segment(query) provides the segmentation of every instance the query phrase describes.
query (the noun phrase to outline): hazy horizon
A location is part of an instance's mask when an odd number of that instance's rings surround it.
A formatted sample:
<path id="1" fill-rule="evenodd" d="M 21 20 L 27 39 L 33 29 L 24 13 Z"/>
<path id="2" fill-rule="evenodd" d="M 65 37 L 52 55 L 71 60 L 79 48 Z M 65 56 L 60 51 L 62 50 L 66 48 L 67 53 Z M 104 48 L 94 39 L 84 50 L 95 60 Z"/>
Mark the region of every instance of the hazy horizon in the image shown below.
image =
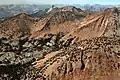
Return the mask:
<path id="1" fill-rule="evenodd" d="M 120 4 L 120 0 L 80 0 L 82 1 L 78 0 L 71 0 L 73 1 L 65 0 L 0 0 L 0 5 L 14 4 L 71 4 L 69 5 L 76 4 L 82 4 L 80 5 L 89 4 L 95 4 L 108 5 L 119 5 Z"/>

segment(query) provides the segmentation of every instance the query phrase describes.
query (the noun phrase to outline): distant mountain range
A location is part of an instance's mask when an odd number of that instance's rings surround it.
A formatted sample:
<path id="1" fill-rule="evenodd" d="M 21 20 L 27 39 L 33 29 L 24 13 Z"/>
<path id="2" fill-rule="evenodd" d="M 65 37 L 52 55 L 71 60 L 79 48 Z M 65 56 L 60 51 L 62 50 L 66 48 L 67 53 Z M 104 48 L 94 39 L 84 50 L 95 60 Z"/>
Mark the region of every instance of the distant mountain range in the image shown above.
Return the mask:
<path id="1" fill-rule="evenodd" d="M 32 14 L 40 11 L 41 10 L 45 10 L 45 9 L 50 7 L 52 5 L 0 5 L 0 18 L 2 19 L 10 17 L 18 14 L 23 13 Z"/>
<path id="2" fill-rule="evenodd" d="M 45 11 L 45 9 L 48 9 L 52 6 L 50 5 L 16 5 L 12 4 L 10 5 L 0 5 L 0 19 L 4 19 L 18 14 L 20 13 L 35 14 L 36 12 L 36 15 L 41 14 L 43 14 Z M 73 4 L 75 5 L 71 5 L 81 9 L 91 11 L 95 12 L 93 11 L 96 11 L 105 10 L 105 9 L 117 6 L 120 6 L 118 5 L 103 5 L 97 4 L 93 5 L 85 4 L 87 5 Z M 55 4 L 56 7 L 60 7 L 67 6 L 69 5 L 58 4 Z"/>

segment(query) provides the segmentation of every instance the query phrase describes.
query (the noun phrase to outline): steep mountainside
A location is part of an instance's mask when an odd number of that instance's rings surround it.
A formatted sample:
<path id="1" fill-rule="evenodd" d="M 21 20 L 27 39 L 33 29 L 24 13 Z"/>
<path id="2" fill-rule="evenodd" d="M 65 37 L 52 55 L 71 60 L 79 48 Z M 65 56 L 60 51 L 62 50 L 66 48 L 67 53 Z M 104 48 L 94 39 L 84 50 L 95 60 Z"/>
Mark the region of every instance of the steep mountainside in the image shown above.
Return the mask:
<path id="1" fill-rule="evenodd" d="M 9 38 L 14 38 L 12 39 L 18 38 L 24 36 L 30 36 L 30 38 L 33 38 L 44 37 L 44 35 L 53 33 L 57 34 L 57 33 L 61 32 L 65 34 L 69 32 L 71 28 L 72 29 L 75 28 L 80 22 L 88 13 L 84 11 L 78 9 L 74 7 L 72 7 L 72 9 L 78 10 L 76 11 L 71 11 L 71 8 L 70 9 L 66 8 L 64 10 L 66 11 L 62 11 L 58 9 L 56 11 L 52 12 L 52 11 L 48 13 L 44 13 L 46 14 L 42 16 L 42 18 L 38 19 L 40 18 L 33 18 L 30 16 L 24 13 L 17 15 L 1 22 L 0 27 L 1 27 L 0 30 L 0 36 L 5 36 Z"/>
<path id="2" fill-rule="evenodd" d="M 9 38 L 13 39 L 17 38 L 27 35 L 31 34 L 30 33 L 30 25 L 34 23 L 35 21 L 35 19 L 34 19 L 28 15 L 24 13 L 20 14 L 16 16 L 9 18 L 8 19 L 1 22 L 0 27 L 0 36 L 8 37 Z"/>
<path id="3" fill-rule="evenodd" d="M 78 24 L 79 24 L 82 19 L 88 15 L 88 13 L 83 11 L 79 12 L 65 11 L 55 11 L 54 13 L 50 12 L 51 13 L 40 21 L 44 21 L 44 25 L 39 25 L 43 27 L 41 28 L 36 32 L 34 33 L 33 34 L 31 37 L 43 37 L 43 34 L 57 33 L 61 32 L 66 34 L 67 33 L 71 30 L 69 29 L 72 29 L 76 27 L 77 25 Z M 39 20 L 38 24 L 41 23 Z"/>
<path id="4" fill-rule="evenodd" d="M 107 9 L 109 10 L 106 10 L 102 12 L 93 13 L 93 14 L 85 18 L 77 28 L 73 30 L 62 38 L 65 40 L 72 38 L 75 40 L 72 42 L 81 41 L 79 40 L 89 39 L 95 37 L 99 37 L 103 36 L 110 37 L 117 36 L 117 31 L 118 33 L 117 26 L 118 28 L 117 23 L 117 13 L 113 13 L 112 9 Z"/>

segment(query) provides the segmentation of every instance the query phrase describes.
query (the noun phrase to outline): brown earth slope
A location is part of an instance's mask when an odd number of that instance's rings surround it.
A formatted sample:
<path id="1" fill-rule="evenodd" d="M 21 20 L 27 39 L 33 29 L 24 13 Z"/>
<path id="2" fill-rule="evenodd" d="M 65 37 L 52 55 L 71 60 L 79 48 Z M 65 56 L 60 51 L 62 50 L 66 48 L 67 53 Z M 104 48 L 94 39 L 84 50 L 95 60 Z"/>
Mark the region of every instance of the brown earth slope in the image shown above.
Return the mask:
<path id="1" fill-rule="evenodd" d="M 0 36 L 2 36 L 14 39 L 27 35 L 31 34 L 30 33 L 30 25 L 34 23 L 35 21 L 35 19 L 34 19 L 28 15 L 24 13 L 22 13 L 18 15 L 10 18 L 1 22 L 0 25 Z"/>
<path id="2" fill-rule="evenodd" d="M 46 34 L 55 33 L 63 32 L 64 34 L 68 33 L 71 29 L 78 27 L 77 26 L 80 22 L 86 15 L 83 13 L 78 13 L 67 11 L 58 11 L 56 12 L 51 14 L 47 17 L 42 20 L 45 22 L 42 23 L 43 25 L 42 24 L 40 29 L 39 27 L 39 30 L 35 32 L 30 36 L 32 37 L 42 37 Z M 38 24 L 42 22 L 40 22 L 36 23 Z"/>
<path id="3" fill-rule="evenodd" d="M 71 28 L 72 29 L 75 28 L 80 21 L 89 13 L 86 12 L 81 10 L 77 12 L 68 10 L 69 11 L 62 11 L 58 9 L 54 12 L 55 13 L 51 12 L 41 19 L 32 18 L 32 17 L 24 13 L 22 13 L 16 16 L 10 18 L 1 22 L 0 25 L 0 36 L 3 36 L 14 39 L 25 36 L 30 36 L 30 38 L 43 37 L 44 37 L 45 34 L 53 33 L 57 33 L 61 32 L 65 33 L 65 34 L 69 32 Z"/>
<path id="4" fill-rule="evenodd" d="M 42 59 L 38 61 L 35 62 L 38 63 L 33 66 L 37 69 L 38 69 L 39 73 L 37 73 L 37 80 L 119 80 L 120 78 L 120 70 L 119 63 L 120 57 L 119 53 L 120 47 L 120 40 L 113 38 L 101 37 L 99 38 L 95 38 L 88 40 L 87 39 L 82 41 L 81 40 L 79 44 L 75 44 L 71 46 L 67 47 L 55 52 L 52 52 L 48 54 Z"/>
<path id="5" fill-rule="evenodd" d="M 116 18 L 112 13 L 111 15 L 112 11 L 111 8 L 109 11 L 109 9 L 103 12 L 94 13 L 91 15 L 85 18 L 78 27 L 79 28 L 77 28 L 73 30 L 62 38 L 64 40 L 66 40 L 70 38 L 74 38 L 74 41 L 72 42 L 81 41 L 79 40 L 89 39 L 95 37 L 99 37 L 104 36 L 108 37 L 115 36 L 116 34 L 117 25 L 116 24 Z"/>

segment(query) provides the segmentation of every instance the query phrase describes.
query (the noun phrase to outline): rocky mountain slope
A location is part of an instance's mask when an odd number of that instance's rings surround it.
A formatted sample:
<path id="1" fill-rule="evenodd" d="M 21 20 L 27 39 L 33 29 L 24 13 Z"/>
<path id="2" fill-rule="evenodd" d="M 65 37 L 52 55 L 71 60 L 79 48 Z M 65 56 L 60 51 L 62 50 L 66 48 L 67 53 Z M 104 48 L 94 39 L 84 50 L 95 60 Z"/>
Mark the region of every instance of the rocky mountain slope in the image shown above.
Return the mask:
<path id="1" fill-rule="evenodd" d="M 68 30 L 74 28 L 75 23 L 73 22 L 79 23 L 76 21 L 79 21 L 85 17 L 87 15 L 82 14 L 78 14 L 68 11 L 63 11 L 65 12 L 60 11 L 58 12 L 52 13 L 52 14 L 48 16 L 48 18 L 42 19 L 46 21 L 46 23 L 45 21 L 43 26 L 42 24 L 43 28 L 42 29 L 34 33 L 31 37 L 37 37 L 41 36 L 42 32 L 43 34 L 48 33 L 46 34 L 53 33 L 57 33 L 61 32 L 65 33 L 70 31 Z M 67 27 L 68 26 L 70 27 Z"/>
<path id="2" fill-rule="evenodd" d="M 62 44 L 61 48 L 54 45 L 51 46 L 51 47 L 47 45 L 47 41 L 48 43 L 50 39 L 34 39 L 28 40 L 28 38 L 21 39 L 16 41 L 11 40 L 11 41 L 4 38 L 0 38 L 1 42 L 0 47 L 1 45 L 0 56 L 0 79 L 3 80 L 10 79 L 39 80 L 49 80 L 47 79 L 54 80 L 103 80 L 119 80 L 120 78 L 119 73 L 119 62 L 120 54 L 119 56 L 120 44 L 120 39 L 107 37 L 98 37 L 100 38 L 96 38 L 83 40 L 76 44 L 70 45 L 72 46 L 66 46 Z"/>
<path id="3" fill-rule="evenodd" d="M 107 9 L 103 11 L 96 12 L 89 14 L 89 12 L 78 9 L 74 7 L 67 7 L 69 6 L 58 9 L 56 8 L 55 7 L 54 11 L 48 12 L 50 13 L 46 15 L 41 18 L 34 18 L 29 15 L 23 13 L 0 22 L 0 76 L 0 80 L 36 80 L 119 80 L 120 78 L 120 36 L 119 31 L 120 31 L 119 27 L 120 19 L 120 12 L 119 8 L 113 8 Z"/>
<path id="4" fill-rule="evenodd" d="M 2 21 L 0 25 L 0 36 L 3 36 L 8 38 L 15 39 L 20 37 L 25 36 L 30 34 L 30 24 L 31 26 L 33 22 L 34 23 L 36 20 L 31 17 L 25 13 L 21 13 L 21 14 L 15 16 L 7 19 L 7 20 Z"/>
<path id="5" fill-rule="evenodd" d="M 99 37 L 104 36 L 109 37 L 118 36 L 120 35 L 116 33 L 118 33 L 118 29 L 116 29 L 120 26 L 117 26 L 117 21 L 118 19 L 117 12 L 114 12 L 114 9 L 107 9 L 107 10 L 99 12 L 96 13 L 96 12 L 91 15 L 87 17 L 82 21 L 78 27 L 73 30 L 71 30 L 68 34 L 63 37 L 63 40 L 68 40 L 66 39 L 74 38 L 74 40 L 73 42 L 79 41 L 78 42 L 81 40 L 88 39 L 95 37 Z"/>
<path id="6" fill-rule="evenodd" d="M 88 15 L 89 15 L 89 12 L 81 10 L 82 9 L 78 9 L 76 8 L 71 6 L 67 6 L 67 7 L 58 8 L 54 8 L 48 13 L 46 14 L 50 14 L 46 16 L 36 23 L 36 24 L 40 24 L 42 22 L 41 28 L 36 32 L 31 35 L 31 37 L 42 37 L 47 34 L 51 34 L 55 33 L 53 34 L 61 33 L 65 34 L 69 32 L 69 31 L 78 26 L 81 21 L 84 18 Z"/>
<path id="7" fill-rule="evenodd" d="M 39 74 L 40 75 L 36 78 L 42 80 L 42 79 L 46 79 L 63 80 L 107 80 L 111 79 L 116 80 L 120 78 L 119 75 L 119 51 L 120 47 L 119 40 L 111 38 L 101 37 L 99 38 L 95 38 L 88 40 L 81 41 L 79 44 L 75 44 L 71 46 L 67 47 L 55 52 L 50 53 L 47 55 L 42 59 L 38 61 L 35 62 L 37 63 L 33 66 L 39 70 L 40 68 Z M 111 76 L 112 78 L 110 78 Z"/>
<path id="8" fill-rule="evenodd" d="M 43 34 L 48 34 L 52 32 L 53 33 L 57 33 L 61 32 L 65 33 L 70 31 L 68 30 L 73 28 L 72 24 L 76 24 L 73 22 L 77 22 L 75 20 L 79 21 L 83 19 L 87 14 L 86 12 L 85 14 L 85 12 L 81 10 L 80 12 L 74 12 L 67 10 L 69 11 L 64 11 L 58 10 L 57 12 L 57 9 L 54 13 L 52 12 L 51 12 L 45 16 L 42 17 L 44 18 L 34 18 L 31 16 L 25 13 L 22 13 L 20 14 L 7 19 L 7 20 L 2 21 L 0 25 L 1 26 L 0 31 L 0 36 L 3 36 L 14 39 L 17 38 L 25 36 L 31 36 L 31 38 L 34 38 L 42 36 L 40 35 Z M 70 26 L 69 28 L 66 26 Z M 64 30 L 66 31 L 63 31 Z"/>

